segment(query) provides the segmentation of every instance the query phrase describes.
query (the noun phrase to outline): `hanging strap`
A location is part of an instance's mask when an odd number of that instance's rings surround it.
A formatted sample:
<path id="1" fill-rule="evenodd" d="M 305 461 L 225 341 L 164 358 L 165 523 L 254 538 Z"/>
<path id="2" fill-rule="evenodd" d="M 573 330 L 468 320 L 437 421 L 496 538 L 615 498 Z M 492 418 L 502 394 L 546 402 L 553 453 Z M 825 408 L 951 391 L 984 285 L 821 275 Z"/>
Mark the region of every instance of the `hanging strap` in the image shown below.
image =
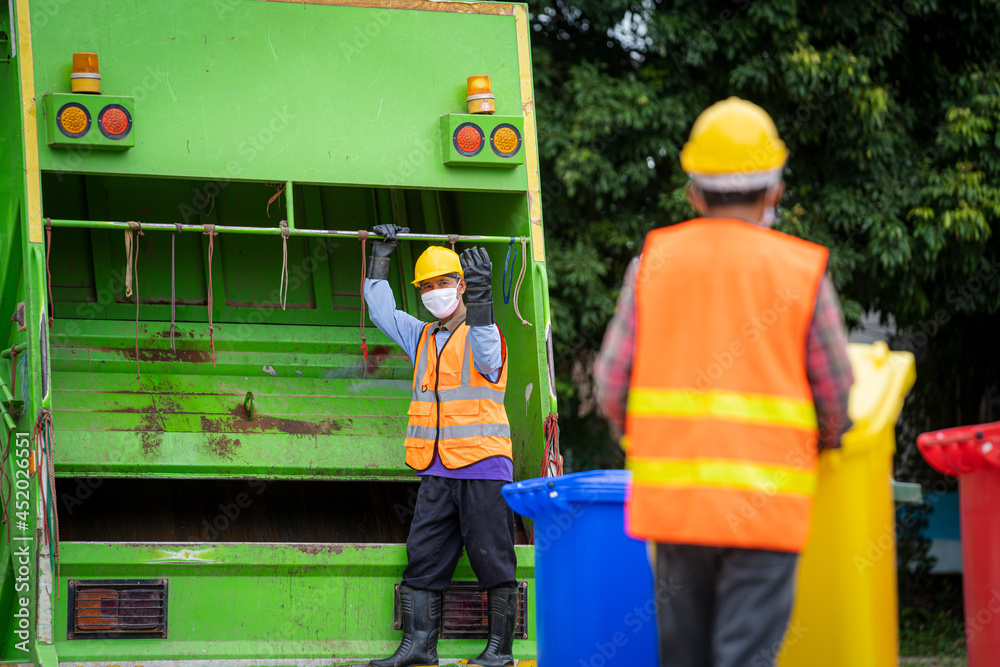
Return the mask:
<path id="1" fill-rule="evenodd" d="M 133 250 L 134 232 L 135 228 L 130 220 L 127 224 L 131 227 L 124 231 L 126 261 L 125 274 L 125 296 L 130 297 L 133 292 L 132 285 L 133 277 L 132 273 L 133 263 Z"/>
<path id="2" fill-rule="evenodd" d="M 213 369 L 216 363 L 216 354 L 214 346 L 213 304 L 213 294 L 212 267 L 214 248 L 214 237 L 218 235 L 213 224 L 203 224 L 203 233 L 209 237 L 208 254 L 208 274 L 209 278 L 208 283 L 208 313 L 210 337 L 210 347 L 212 354 Z"/>
<path id="3" fill-rule="evenodd" d="M 8 492 L 4 490 L 4 485 L 8 478 L 4 464 L 8 459 L 10 448 L 11 440 L 14 436 L 14 429 L 10 427 L 7 431 L 7 436 L 6 441 L 0 461 L 0 510 L 2 510 L 2 523 L 6 525 L 7 531 L 7 544 L 10 544 L 11 538 L 11 528 L 7 510 L 8 500 Z M 13 496 L 13 487 L 11 486 L 9 490 L 9 494 Z"/>
<path id="4" fill-rule="evenodd" d="M 50 268 L 51 236 L 52 231 L 50 218 L 45 217 L 46 227 L 46 265 L 47 281 L 49 301 L 48 325 L 51 329 L 54 323 L 54 302 L 52 296 L 52 281 Z"/>
<path id="5" fill-rule="evenodd" d="M 400 276 L 405 275 L 402 259 L 402 252 L 396 252 L 395 255 Z M 407 293 L 410 291 L 406 289 L 401 289 L 400 294 L 404 311 L 409 312 L 407 300 Z"/>
<path id="6" fill-rule="evenodd" d="M 393 223 L 398 226 L 399 224 L 397 217 L 397 204 L 396 200 L 395 189 L 390 188 L 390 198 Z M 404 272 L 402 261 L 402 253 L 399 252 L 395 253 L 397 261 L 397 265 L 402 276 Z M 407 290 L 403 289 L 400 293 L 403 306 L 403 310 L 407 310 Z M 365 260 L 363 258 L 363 265 Z"/>
<path id="7" fill-rule="evenodd" d="M 558 413 L 551 413 L 544 419 L 543 428 L 545 441 L 540 478 L 551 477 L 563 474 L 563 458 L 559 450 L 559 436 Z M 528 538 L 529 544 L 534 544 L 534 536 L 533 532 Z"/>
<path id="8" fill-rule="evenodd" d="M 176 351 L 175 342 L 176 327 L 175 316 L 175 307 L 176 303 L 175 292 L 175 244 L 176 236 L 182 232 L 182 227 L 181 223 L 174 223 L 177 231 L 172 233 L 171 242 L 171 320 L 169 333 L 170 337 L 170 347 L 171 351 Z"/>
<path id="9" fill-rule="evenodd" d="M 16 374 L 17 358 L 18 352 L 12 346 L 11 351 L 11 380 L 9 385 L 10 389 L 12 395 L 16 394 Z"/>
<path id="10" fill-rule="evenodd" d="M 59 528 L 57 506 L 56 508 L 57 496 L 54 468 L 54 458 L 52 454 L 52 419 L 50 410 L 42 409 L 37 417 L 32 435 L 37 466 L 40 498 L 44 515 L 43 530 L 44 544 L 51 545 L 50 554 L 50 564 L 56 580 L 57 599 L 61 599 Z"/>
<path id="11" fill-rule="evenodd" d="M 397 205 L 395 192 L 395 188 L 390 188 L 389 191 L 390 197 L 391 209 L 393 224 L 396 224 L 398 227 L 397 210 Z"/>
<path id="12" fill-rule="evenodd" d="M 275 194 L 271 196 L 267 203 L 266 212 L 268 218 L 270 217 L 269 212 L 269 208 L 272 203 L 276 200 L 278 200 L 285 190 L 284 186 L 277 186 L 279 188 Z"/>
<path id="13" fill-rule="evenodd" d="M 360 295 L 361 299 L 360 314 L 360 324 L 361 344 L 360 348 L 363 356 L 363 371 L 365 378 L 367 375 L 367 363 L 368 349 L 365 332 L 366 305 L 364 288 L 366 277 L 366 243 L 369 233 L 367 230 L 359 230 L 358 234 L 361 241 L 361 278 Z"/>
<path id="14" fill-rule="evenodd" d="M 505 261 L 502 279 L 502 291 L 505 305 L 509 305 L 511 293 L 514 285 L 514 264 L 517 258 L 517 251 L 515 245 L 515 241 L 514 237 L 510 237 L 510 242 Z M 513 258 L 514 262 L 511 262 L 511 256 L 513 250 Z M 508 280 L 508 267 L 510 275 Z"/>
<path id="15" fill-rule="evenodd" d="M 137 372 L 137 380 L 140 379 L 139 366 L 138 330 L 139 314 L 138 273 L 137 269 L 139 250 L 139 237 L 143 235 L 140 222 L 134 221 L 127 221 L 130 229 L 126 231 L 126 297 L 132 293 L 131 285 L 134 271 L 136 312 L 135 345 Z"/>
<path id="16" fill-rule="evenodd" d="M 287 244 L 290 233 L 290 229 L 287 220 L 281 220 L 279 224 L 282 240 L 282 264 L 281 275 L 279 283 L 279 302 L 283 311 L 285 310 L 287 301 L 288 279 L 288 274 L 287 263 L 288 257 Z"/>
<path id="17" fill-rule="evenodd" d="M 48 487 L 46 478 L 48 474 L 47 464 L 45 460 L 45 453 L 42 436 L 43 432 L 43 417 L 40 411 L 34 425 L 31 438 L 32 449 L 30 453 L 29 464 L 29 477 L 37 473 L 38 493 L 39 501 L 42 507 L 44 516 L 42 536 L 44 545 L 50 544 L 50 522 L 51 518 L 48 511 L 48 504 L 47 493 Z"/>
<path id="18" fill-rule="evenodd" d="M 16 419 L 19 419 L 27 411 L 29 403 L 28 387 L 27 366 L 26 362 L 28 357 L 28 352 L 25 350 L 19 364 L 20 368 L 21 384 L 21 398 L 22 406 L 20 412 L 16 415 L 10 415 Z M 12 378 L 16 375 L 12 366 Z M 12 382 L 11 388 L 12 394 L 14 390 L 14 385 Z M 16 353 L 12 353 L 12 357 L 16 358 Z"/>
<path id="19" fill-rule="evenodd" d="M 563 459 L 559 449 L 559 438 L 558 413 L 550 413 L 544 420 L 543 430 L 545 435 L 545 448 L 541 473 L 540 477 L 549 477 L 563 474 Z"/>
<path id="20" fill-rule="evenodd" d="M 29 353 L 25 350 L 20 362 L 21 387 L 22 395 L 22 408 L 18 416 L 19 419 L 28 409 L 29 402 L 28 379 L 27 361 Z"/>
<path id="21" fill-rule="evenodd" d="M 48 468 L 49 497 L 52 503 L 52 518 L 54 526 L 51 536 L 53 548 L 50 553 L 50 557 L 54 555 L 54 568 L 57 592 L 57 599 L 61 599 L 61 566 L 58 511 L 56 504 L 57 500 L 56 479 L 54 468 L 54 457 L 52 449 L 52 441 L 53 429 L 51 411 L 42 409 L 44 420 L 44 443 Z"/>
<path id="22" fill-rule="evenodd" d="M 514 298 L 514 308 L 516 316 L 520 319 L 522 325 L 529 326 L 533 326 L 521 314 L 518 306 L 519 294 L 526 274 L 527 266 L 527 238 L 522 236 L 520 240 L 521 244 L 521 248 L 522 262 L 521 269 L 517 283 L 514 289 L 513 300 Z"/>

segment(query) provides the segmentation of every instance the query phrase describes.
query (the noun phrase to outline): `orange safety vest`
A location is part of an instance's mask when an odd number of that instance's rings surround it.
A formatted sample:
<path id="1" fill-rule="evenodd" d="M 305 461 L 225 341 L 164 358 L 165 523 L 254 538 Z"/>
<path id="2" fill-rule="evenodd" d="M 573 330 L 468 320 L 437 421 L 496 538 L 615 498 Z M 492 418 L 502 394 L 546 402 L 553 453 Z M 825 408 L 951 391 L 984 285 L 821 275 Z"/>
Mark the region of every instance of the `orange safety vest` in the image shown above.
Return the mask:
<path id="1" fill-rule="evenodd" d="M 417 346 L 412 398 L 408 412 L 409 418 L 406 435 L 406 465 L 417 470 L 426 470 L 432 463 L 435 446 L 444 466 L 450 469 L 466 467 L 490 457 L 502 456 L 512 460 L 512 447 L 509 422 L 503 403 L 507 379 L 507 353 L 505 341 L 501 335 L 501 371 L 497 383 L 490 382 L 473 367 L 472 345 L 467 345 L 469 326 L 463 322 L 444 344 L 439 360 L 434 333 L 429 333 L 436 323 L 430 323 L 424 328 Z"/>
<path id="2" fill-rule="evenodd" d="M 800 552 L 809 534 L 812 498 L 816 484 L 818 428 L 811 390 L 806 373 L 806 341 L 828 255 L 822 246 L 735 219 L 697 219 L 648 233 L 635 278 L 636 343 L 626 417 L 626 465 L 634 475 L 628 507 L 629 531 L 637 537 L 662 542 Z"/>

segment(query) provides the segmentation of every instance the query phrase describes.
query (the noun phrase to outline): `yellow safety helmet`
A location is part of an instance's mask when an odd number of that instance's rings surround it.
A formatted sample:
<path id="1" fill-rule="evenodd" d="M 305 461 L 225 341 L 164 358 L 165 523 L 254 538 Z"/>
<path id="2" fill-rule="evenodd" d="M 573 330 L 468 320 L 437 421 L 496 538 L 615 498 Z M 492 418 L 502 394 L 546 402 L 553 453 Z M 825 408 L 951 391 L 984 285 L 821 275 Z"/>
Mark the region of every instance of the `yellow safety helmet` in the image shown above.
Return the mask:
<path id="1" fill-rule="evenodd" d="M 415 265 L 415 278 L 411 284 L 419 287 L 421 281 L 446 274 L 456 274 L 465 277 L 458 254 L 451 249 L 440 246 L 429 246 L 418 258 Z"/>
<path id="2" fill-rule="evenodd" d="M 787 160 L 788 152 L 771 117 L 760 106 L 734 96 L 712 105 L 702 112 L 693 125 L 689 139 L 680 153 L 681 166 L 697 185 L 707 190 L 724 192 L 731 191 L 751 191 L 770 186 L 780 180 L 781 172 Z"/>

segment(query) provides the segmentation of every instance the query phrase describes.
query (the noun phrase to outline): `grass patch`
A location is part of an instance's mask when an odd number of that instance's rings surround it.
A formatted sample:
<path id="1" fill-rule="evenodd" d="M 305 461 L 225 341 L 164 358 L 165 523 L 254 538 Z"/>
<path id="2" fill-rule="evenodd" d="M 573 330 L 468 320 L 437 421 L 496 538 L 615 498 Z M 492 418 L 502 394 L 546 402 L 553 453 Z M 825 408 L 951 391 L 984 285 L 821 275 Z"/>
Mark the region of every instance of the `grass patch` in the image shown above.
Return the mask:
<path id="1" fill-rule="evenodd" d="M 899 663 L 900 667 L 967 667 L 968 663 L 965 657 L 927 657 L 917 658 L 913 657 L 907 658 L 900 658 Z"/>
<path id="2" fill-rule="evenodd" d="M 966 649 L 963 623 L 960 616 L 941 610 L 934 611 L 919 607 L 910 607 L 900 610 L 900 656 L 936 656 L 935 659 L 948 658 L 959 658 L 963 661 L 955 664 L 965 665 Z M 929 665 L 939 664 L 933 662 Z"/>

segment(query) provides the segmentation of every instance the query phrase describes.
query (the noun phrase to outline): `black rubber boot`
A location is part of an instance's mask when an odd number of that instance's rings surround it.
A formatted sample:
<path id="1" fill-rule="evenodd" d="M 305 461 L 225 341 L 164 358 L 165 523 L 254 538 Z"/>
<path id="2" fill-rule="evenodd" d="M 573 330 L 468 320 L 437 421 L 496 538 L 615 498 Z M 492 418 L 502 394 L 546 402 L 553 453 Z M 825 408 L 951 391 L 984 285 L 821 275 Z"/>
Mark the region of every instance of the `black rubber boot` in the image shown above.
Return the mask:
<path id="1" fill-rule="evenodd" d="M 403 636 L 400 645 L 390 658 L 370 661 L 371 667 L 411 667 L 438 666 L 436 647 L 441 616 L 441 592 L 400 586 L 399 592 L 401 613 L 403 622 Z"/>
<path id="2" fill-rule="evenodd" d="M 493 588 L 488 590 L 488 603 L 489 615 L 488 620 L 489 636 L 486 648 L 479 656 L 467 664 L 471 666 L 476 665 L 483 667 L 512 667 L 514 663 L 512 648 L 516 625 L 518 602 L 518 588 Z"/>

